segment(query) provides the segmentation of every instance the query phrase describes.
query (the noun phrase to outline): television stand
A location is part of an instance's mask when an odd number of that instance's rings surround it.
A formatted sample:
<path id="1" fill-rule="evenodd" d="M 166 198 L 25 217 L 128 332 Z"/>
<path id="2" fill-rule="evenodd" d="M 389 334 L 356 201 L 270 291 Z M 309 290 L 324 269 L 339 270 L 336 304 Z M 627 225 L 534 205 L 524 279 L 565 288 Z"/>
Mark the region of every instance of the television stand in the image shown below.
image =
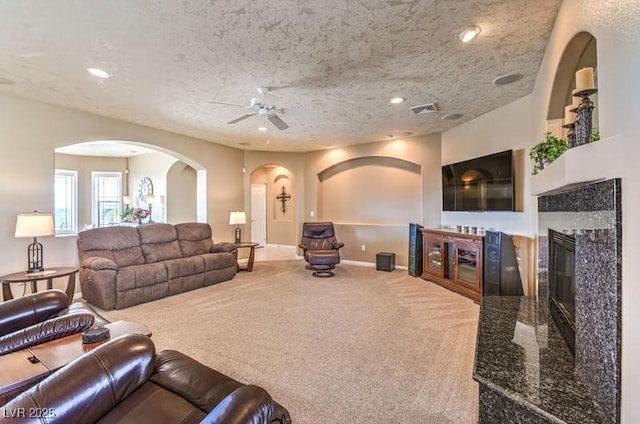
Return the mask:
<path id="1" fill-rule="evenodd" d="M 423 271 L 421 278 L 431 281 L 467 297 L 479 303 L 482 295 L 483 279 L 483 258 L 484 234 L 474 234 L 458 232 L 456 230 L 423 228 Z"/>

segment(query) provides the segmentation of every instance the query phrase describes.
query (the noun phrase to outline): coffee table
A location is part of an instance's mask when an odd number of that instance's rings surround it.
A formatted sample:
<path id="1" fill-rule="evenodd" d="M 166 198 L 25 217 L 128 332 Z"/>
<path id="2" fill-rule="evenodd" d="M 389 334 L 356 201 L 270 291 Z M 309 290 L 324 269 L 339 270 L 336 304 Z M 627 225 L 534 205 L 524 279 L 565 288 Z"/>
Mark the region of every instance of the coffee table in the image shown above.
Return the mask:
<path id="1" fill-rule="evenodd" d="M 32 293 L 38 292 L 37 282 L 43 280 L 47 280 L 47 290 L 52 289 L 52 283 L 53 279 L 68 276 L 68 281 L 66 291 L 70 304 L 72 302 L 75 289 L 76 275 L 80 269 L 73 267 L 65 267 L 61 268 L 49 268 L 42 272 L 29 274 L 23 271 L 5 275 L 0 277 L 2 283 L 3 297 L 4 301 L 13 299 L 10 284 L 23 283 L 30 283 Z"/>
<path id="2" fill-rule="evenodd" d="M 78 333 L 26 349 L 0 356 L 0 399 L 0 406 L 62 367 L 103 343 L 111 339 L 127 334 L 144 334 L 151 337 L 151 333 L 147 326 L 140 323 L 124 321 L 115 321 L 104 326 L 110 330 L 110 339 L 98 343 L 82 344 L 82 334 Z"/>

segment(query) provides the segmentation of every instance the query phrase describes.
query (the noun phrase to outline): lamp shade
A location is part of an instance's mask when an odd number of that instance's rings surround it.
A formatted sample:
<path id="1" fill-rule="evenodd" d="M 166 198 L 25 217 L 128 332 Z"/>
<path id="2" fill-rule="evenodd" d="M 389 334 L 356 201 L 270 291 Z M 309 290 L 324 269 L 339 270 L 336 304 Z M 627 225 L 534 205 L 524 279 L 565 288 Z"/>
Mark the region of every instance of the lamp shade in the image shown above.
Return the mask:
<path id="1" fill-rule="evenodd" d="M 147 204 L 153 204 L 153 203 L 155 199 L 155 195 L 151 194 L 145 196 L 145 200 Z"/>
<path id="2" fill-rule="evenodd" d="M 132 200 L 131 196 L 123 196 L 123 203 L 126 205 L 130 205 L 132 204 Z"/>
<path id="3" fill-rule="evenodd" d="M 55 234 L 55 231 L 52 214 L 40 214 L 34 213 L 32 214 L 19 214 L 17 217 L 15 233 L 15 238 L 50 236 Z"/>
<path id="4" fill-rule="evenodd" d="M 246 216 L 245 212 L 237 211 L 234 211 L 230 212 L 229 224 L 232 225 L 246 224 Z"/>

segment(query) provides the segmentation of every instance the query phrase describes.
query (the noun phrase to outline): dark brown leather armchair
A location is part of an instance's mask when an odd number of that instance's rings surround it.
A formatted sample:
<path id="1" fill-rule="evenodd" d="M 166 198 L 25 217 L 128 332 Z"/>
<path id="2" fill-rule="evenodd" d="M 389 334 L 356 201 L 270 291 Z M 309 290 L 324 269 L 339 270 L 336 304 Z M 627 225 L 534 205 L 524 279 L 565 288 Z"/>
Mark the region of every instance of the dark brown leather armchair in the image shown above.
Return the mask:
<path id="1" fill-rule="evenodd" d="M 344 243 L 337 241 L 334 228 L 333 223 L 329 222 L 304 222 L 302 230 L 302 238 L 299 246 L 303 251 L 304 260 L 310 265 L 307 267 L 314 270 L 313 275 L 317 277 L 330 277 L 334 276 L 333 270 L 336 264 L 340 263 L 340 258 L 339 249 L 343 247 Z"/>
<path id="2" fill-rule="evenodd" d="M 289 412 L 271 399 L 265 390 L 256 386 L 244 385 L 176 351 L 168 350 L 156 354 L 152 341 L 144 335 L 126 335 L 109 341 L 77 359 L 9 402 L 0 409 L 0 416 L 13 417 L 16 411 L 37 411 L 38 418 L 18 418 L 14 422 L 85 423 L 213 423 L 224 424 L 259 423 L 290 424 Z"/>
<path id="3" fill-rule="evenodd" d="M 87 304 L 80 302 L 69 305 L 67 296 L 62 290 L 47 290 L 0 303 L 0 355 L 23 349 L 83 331 L 95 325 L 103 325 L 108 322 L 98 314 Z"/>

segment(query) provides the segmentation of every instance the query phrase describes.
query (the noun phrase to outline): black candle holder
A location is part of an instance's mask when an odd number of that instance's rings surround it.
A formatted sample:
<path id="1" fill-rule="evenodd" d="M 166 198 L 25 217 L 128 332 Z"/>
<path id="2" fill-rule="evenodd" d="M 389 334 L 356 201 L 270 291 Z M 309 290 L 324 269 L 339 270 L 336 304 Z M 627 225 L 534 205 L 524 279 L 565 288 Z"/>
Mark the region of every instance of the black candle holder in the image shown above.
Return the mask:
<path id="1" fill-rule="evenodd" d="M 567 143 L 569 148 L 572 148 L 576 146 L 576 136 L 575 129 L 576 125 L 575 122 L 563 125 L 563 128 L 567 128 Z"/>
<path id="2" fill-rule="evenodd" d="M 576 112 L 575 133 L 575 146 L 585 145 L 591 141 L 592 123 L 592 117 L 594 106 L 589 97 L 591 95 L 599 91 L 595 88 L 589 89 L 578 91 L 573 94 L 576 98 L 581 96 L 582 100 L 578 107 L 571 110 Z"/>

